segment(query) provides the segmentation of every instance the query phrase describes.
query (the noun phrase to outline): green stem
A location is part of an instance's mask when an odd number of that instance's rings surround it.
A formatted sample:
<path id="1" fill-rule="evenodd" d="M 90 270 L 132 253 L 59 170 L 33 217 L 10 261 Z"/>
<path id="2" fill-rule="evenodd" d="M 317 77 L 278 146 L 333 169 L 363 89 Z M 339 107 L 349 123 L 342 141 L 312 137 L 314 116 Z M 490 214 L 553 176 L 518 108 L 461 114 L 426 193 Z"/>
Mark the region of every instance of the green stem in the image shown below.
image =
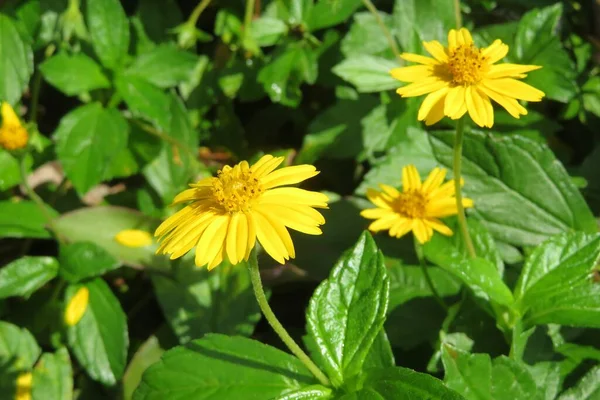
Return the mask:
<path id="1" fill-rule="evenodd" d="M 150 134 L 168 142 L 179 149 L 186 153 L 190 157 L 194 160 L 196 159 L 196 155 L 191 151 L 189 147 L 185 145 L 178 140 L 161 131 L 158 130 L 151 126 L 136 119 L 131 119 L 131 121 L 137 125 L 143 130 Z"/>
<path id="2" fill-rule="evenodd" d="M 453 152 L 453 170 L 458 221 L 463 239 L 468 253 L 471 258 L 476 258 L 476 252 L 472 240 L 469 233 L 463 203 L 461 178 L 462 149 L 464 132 L 465 120 L 466 119 L 462 118 L 458 120 L 456 127 L 455 142 Z"/>
<path id="3" fill-rule="evenodd" d="M 377 9 L 371 1 L 372 0 L 363 0 L 363 3 L 370 13 L 375 17 L 376 21 L 386 38 L 389 43 L 391 49 L 395 56 L 400 60 L 400 52 L 396 43 L 391 33 L 385 24 L 379 13 Z"/>
<path id="4" fill-rule="evenodd" d="M 270 325 L 289 349 L 313 374 L 324 386 L 331 386 L 330 381 L 326 376 L 316 365 L 310 358 L 298 345 L 288 333 L 276 317 L 269 305 L 263 287 L 256 255 L 256 249 L 253 249 L 248 265 L 255 296 L 259 306 L 263 314 Z"/>
<path id="5" fill-rule="evenodd" d="M 460 0 L 454 0 L 454 10 L 455 18 L 456 28 L 459 29 L 462 27 L 462 17 L 461 13 Z"/>
<path id="6" fill-rule="evenodd" d="M 448 307 L 440 295 L 435 286 L 430 276 L 424 255 L 422 246 L 418 243 L 417 239 L 413 235 L 414 244 L 414 248 L 422 270 L 425 277 L 427 283 L 434 297 L 444 310 L 448 311 Z"/>
<path id="7" fill-rule="evenodd" d="M 242 34 L 243 35 L 242 44 L 244 43 L 244 39 L 249 33 L 255 9 L 255 0 L 246 0 L 246 5 L 244 17 L 243 31 Z"/>
<path id="8" fill-rule="evenodd" d="M 195 27 L 197 23 L 197 21 L 203 11 L 205 10 L 212 0 L 202 0 L 195 8 L 192 12 L 188 20 L 188 22 L 191 26 Z"/>

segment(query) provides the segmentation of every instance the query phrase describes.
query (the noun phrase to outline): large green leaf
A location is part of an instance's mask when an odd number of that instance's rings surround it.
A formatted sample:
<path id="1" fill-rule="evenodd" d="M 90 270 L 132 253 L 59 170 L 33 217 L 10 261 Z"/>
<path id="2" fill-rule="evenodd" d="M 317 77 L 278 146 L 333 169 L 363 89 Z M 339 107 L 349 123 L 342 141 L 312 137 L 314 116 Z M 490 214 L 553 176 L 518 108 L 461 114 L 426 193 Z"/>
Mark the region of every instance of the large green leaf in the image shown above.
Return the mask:
<path id="1" fill-rule="evenodd" d="M 69 286 L 65 294 L 65 305 L 83 285 L 89 289 L 89 302 L 81 320 L 76 324 L 67 328 L 68 339 L 69 345 L 79 362 L 93 379 L 110 386 L 115 385 L 122 376 L 126 365 L 128 344 L 127 319 L 117 299 L 107 284 L 99 277 L 82 285 L 78 284 Z"/>
<path id="2" fill-rule="evenodd" d="M 379 55 L 383 56 L 390 53 L 389 43 L 386 38 L 382 33 L 381 28 L 376 17 L 369 12 L 358 12 L 353 15 L 354 20 L 348 32 L 341 42 L 341 52 L 348 58 L 360 54 L 374 55 L 375 56 Z M 392 17 L 388 14 L 384 12 L 379 12 L 379 16 L 388 29 L 392 30 Z M 395 86 L 400 86 L 397 80 Z"/>
<path id="3" fill-rule="evenodd" d="M 0 321 L 0 366 L 4 369 L 10 371 L 14 371 L 30 369 L 39 357 L 41 350 L 32 334 L 25 328 L 21 328 L 8 322 Z"/>
<path id="4" fill-rule="evenodd" d="M 399 66 L 397 62 L 380 57 L 364 54 L 358 54 L 344 60 L 333 68 L 333 72 L 343 79 L 353 84 L 359 92 L 363 93 L 378 92 L 394 89 L 400 86 L 399 82 L 390 75 L 390 70 Z"/>
<path id="5" fill-rule="evenodd" d="M 123 207 L 107 206 L 84 208 L 63 214 L 55 222 L 55 227 L 59 233 L 71 242 L 86 241 L 91 242 L 102 248 L 119 261 L 138 266 L 152 264 L 154 257 L 155 245 L 138 248 L 132 248 L 124 246 L 115 241 L 115 237 L 119 232 L 129 229 L 136 229 L 149 231 L 158 222 L 136 210 Z"/>
<path id="6" fill-rule="evenodd" d="M 42 62 L 39 67 L 45 79 L 52 85 L 64 93 L 70 96 L 76 95 L 96 89 L 110 87 L 110 83 L 98 64 L 94 60 L 82 53 L 75 54 L 71 56 L 64 51 Z"/>
<path id="7" fill-rule="evenodd" d="M 246 263 L 233 266 L 226 263 L 221 265 L 214 271 L 210 272 L 205 269 L 200 269 L 189 263 L 182 264 L 173 270 L 173 276 L 153 275 L 152 280 L 155 289 L 155 293 L 168 322 L 182 344 L 211 332 L 224 334 L 250 336 L 254 330 L 254 326 L 260 318 L 260 312 L 252 290 Z"/>
<path id="8" fill-rule="evenodd" d="M 357 8 L 361 6 L 361 1 L 357 0 L 336 0 L 332 1 L 326 0 L 319 0 L 311 7 L 307 17 L 304 20 L 311 31 L 315 31 L 339 24 L 349 18 Z"/>
<path id="9" fill-rule="evenodd" d="M 240 337 L 232 337 L 210 333 L 203 338 L 175 348 L 166 352 L 160 361 L 151 367 L 144 373 L 142 382 L 134 394 L 134 400 L 180 399 L 197 400 L 211 399 L 220 400 L 236 400 L 240 399 L 255 400 L 270 399 L 293 392 L 317 383 L 312 375 L 298 359 L 279 350 L 256 341 Z"/>
<path id="10" fill-rule="evenodd" d="M 592 235 L 576 232 L 562 234 L 545 242 L 529 257 L 516 289 L 516 294 L 519 298 L 519 304 L 526 323 L 531 324 L 539 324 L 554 323 L 565 325 L 600 327 L 600 288 L 594 275 L 597 270 L 597 263 L 600 258 L 600 238 L 598 234 Z"/>
<path id="11" fill-rule="evenodd" d="M 33 56 L 31 47 L 22 38 L 13 20 L 4 14 L 0 14 L 0 75 L 2 78 L 0 81 L 0 99 L 8 102 L 14 105 L 21 97 L 28 83 L 33 70 Z"/>
<path id="12" fill-rule="evenodd" d="M 331 399 L 333 395 L 333 389 L 320 385 L 311 385 L 285 394 L 277 397 L 273 400 L 322 400 Z"/>
<path id="13" fill-rule="evenodd" d="M 119 0 L 87 0 L 87 24 L 90 34 L 93 47 L 98 57 L 107 68 L 113 69 L 122 64 L 127 54 L 129 43 L 129 24 L 124 10 Z"/>
<path id="14" fill-rule="evenodd" d="M 25 256 L 14 261 L 6 265 L 0 269 L 0 299 L 12 296 L 21 296 L 28 297 L 39 288 L 56 276 L 58 272 L 58 263 L 55 258 L 49 257 L 35 257 Z"/>
<path id="15" fill-rule="evenodd" d="M 396 367 L 374 370 L 365 373 L 363 387 L 360 391 L 352 393 L 339 397 L 340 400 L 465 400 L 462 396 L 450 388 L 446 387 L 441 381 L 427 374 L 420 373 L 406 368 Z"/>
<path id="16" fill-rule="evenodd" d="M 8 201 L 0 201 L 0 237 L 27 238 L 37 238 L 46 239 L 52 237 L 44 227 L 47 222 L 45 215 L 35 202 L 27 201 L 16 202 Z M 48 214 L 53 217 L 58 214 L 53 210 L 48 207 Z"/>
<path id="17" fill-rule="evenodd" d="M 556 234 L 573 229 L 589 232 L 597 232 L 597 224 L 585 201 L 563 167 L 548 148 L 533 141 L 516 136 L 502 136 L 491 133 L 472 132 L 465 134 L 463 161 L 464 193 L 474 200 L 474 214 L 482 220 L 495 239 L 518 246 L 535 245 Z M 380 183 L 397 185 L 401 168 L 408 163 L 415 163 L 423 177 L 438 164 L 451 169 L 453 157 L 452 153 L 454 137 L 454 131 L 437 131 L 419 134 L 416 130 L 405 140 L 399 143 L 380 164 L 368 173 L 358 192 L 363 194 L 368 187 L 376 187 Z"/>
<path id="18" fill-rule="evenodd" d="M 69 356 L 67 349 L 63 347 L 57 350 L 55 354 L 49 353 L 44 353 L 37 364 L 33 372 L 32 400 L 73 400 L 73 373 Z"/>
<path id="19" fill-rule="evenodd" d="M 171 45 L 159 45 L 151 50 L 138 56 L 128 68 L 125 73 L 128 76 L 134 76 L 142 78 L 151 83 L 159 87 L 164 88 L 175 86 L 190 79 L 198 61 L 198 56 L 194 54 L 181 50 Z"/>
<path id="20" fill-rule="evenodd" d="M 315 342 L 324 364 L 325 371 L 335 386 L 339 386 L 347 379 L 360 373 L 370 348 L 383 326 L 387 309 L 389 292 L 389 282 L 383 262 L 383 257 L 369 233 L 364 232 L 352 250 L 343 257 L 330 273 L 330 277 L 319 286 L 311 299 L 307 315 L 307 331 Z"/>
<path id="21" fill-rule="evenodd" d="M 60 273 L 61 277 L 70 282 L 74 283 L 84 279 L 99 276 L 108 271 L 118 268 L 120 264 L 111 254 L 101 247 L 91 242 L 78 242 L 61 246 L 59 255 L 60 265 Z"/>
<path id="22" fill-rule="evenodd" d="M 0 190 L 4 191 L 13 187 L 21 182 L 21 174 L 20 170 L 19 161 L 9 152 L 3 149 L 0 149 L 0 170 L 3 172 L 0 175 Z"/>
<path id="23" fill-rule="evenodd" d="M 423 48 L 421 42 L 426 41 L 437 40 L 446 45 L 448 40 L 446 40 L 449 29 L 456 26 L 454 7 L 455 3 L 451 0 L 395 0 L 393 12 L 393 25 L 395 29 L 396 36 L 401 46 L 403 51 L 415 53 L 423 53 Z"/>
<path id="24" fill-rule="evenodd" d="M 576 385 L 560 395 L 557 400 L 594 400 L 599 398 L 600 394 L 600 366 L 593 367 L 585 376 L 584 375 Z"/>
<path id="25" fill-rule="evenodd" d="M 125 102 L 134 115 L 147 120 L 153 123 L 162 130 L 165 131 L 170 127 L 170 97 L 155 85 L 140 77 L 133 76 L 117 75 L 115 83 L 118 93 L 122 96 Z"/>
<path id="26" fill-rule="evenodd" d="M 84 194 L 95 185 L 101 182 L 109 169 L 112 161 L 116 155 L 126 146 L 129 128 L 127 122 L 116 109 L 104 109 L 100 103 L 92 103 L 77 108 L 62 118 L 55 134 L 57 142 L 56 152 L 67 175 L 80 195 Z"/>

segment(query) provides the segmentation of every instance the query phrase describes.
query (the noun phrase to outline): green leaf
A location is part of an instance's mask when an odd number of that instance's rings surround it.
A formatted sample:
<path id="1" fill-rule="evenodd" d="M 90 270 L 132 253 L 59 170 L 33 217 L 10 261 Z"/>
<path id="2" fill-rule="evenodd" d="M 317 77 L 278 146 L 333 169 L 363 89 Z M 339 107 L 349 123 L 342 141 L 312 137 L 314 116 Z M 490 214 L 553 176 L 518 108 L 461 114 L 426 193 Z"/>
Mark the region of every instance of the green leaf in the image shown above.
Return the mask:
<path id="1" fill-rule="evenodd" d="M 372 370 L 365 374 L 365 380 L 363 385 L 363 389 L 355 393 L 340 397 L 340 400 L 348 400 L 352 399 L 361 400 L 398 400 L 402 399 L 411 400 L 465 400 L 462 396 L 451 389 L 447 388 L 441 381 L 427 374 L 419 373 L 410 369 L 398 367 L 376 370 Z"/>
<path id="2" fill-rule="evenodd" d="M 310 31 L 315 31 L 336 25 L 350 18 L 356 9 L 360 7 L 362 3 L 360 0 L 318 0 L 311 8 L 307 18 L 303 18 L 307 24 Z"/>
<path id="3" fill-rule="evenodd" d="M 369 12 L 358 12 L 353 15 L 354 20 L 348 32 L 341 42 L 341 52 L 348 58 L 361 54 L 385 56 L 391 53 L 389 43 L 384 35 L 383 35 L 377 19 L 374 15 Z M 384 12 L 379 12 L 379 16 L 388 29 L 392 31 L 392 17 L 388 14 Z"/>
<path id="4" fill-rule="evenodd" d="M 274 53 L 273 58 L 259 72 L 257 78 L 262 85 L 273 103 L 280 103 L 289 107 L 296 107 L 300 102 L 302 95 L 300 88 L 300 84 L 307 79 L 306 72 L 317 61 L 310 58 L 310 50 L 297 45 L 290 45 Z"/>
<path id="5" fill-rule="evenodd" d="M 600 366 L 596 366 L 583 376 L 576 385 L 560 395 L 557 400 L 592 400 L 597 399 L 600 394 Z"/>
<path id="6" fill-rule="evenodd" d="M 543 66 L 543 68 L 528 75 L 526 82 L 544 91 L 548 98 L 566 103 L 576 94 L 577 88 L 575 84 L 577 72 L 574 63 L 561 44 L 560 37 L 558 30 L 563 11 L 563 6 L 560 2 L 541 9 L 534 9 L 523 15 L 517 28 L 514 47 L 515 53 L 514 57 L 515 61 L 521 64 L 538 65 Z"/>
<path id="7" fill-rule="evenodd" d="M 502 136 L 490 133 L 470 132 L 465 135 L 463 161 L 464 194 L 475 201 L 473 212 L 482 221 L 496 240 L 519 246 L 536 245 L 556 234 L 574 229 L 589 232 L 597 232 L 597 224 L 585 201 L 563 167 L 548 148 L 528 139 L 515 136 Z M 399 172 L 404 164 L 414 163 L 423 177 L 440 164 L 448 169 L 452 168 L 454 131 L 435 131 L 425 134 L 414 131 L 407 142 L 400 142 L 397 149 L 390 151 L 389 155 L 367 175 L 357 192 L 364 193 L 368 187 L 376 187 L 380 183 L 397 185 Z"/>
<path id="8" fill-rule="evenodd" d="M 582 96 L 583 105 L 586 111 L 593 113 L 595 115 L 600 117 L 600 77 L 594 76 L 589 78 L 581 88 L 583 93 Z"/>
<path id="9" fill-rule="evenodd" d="M 35 203 L 30 201 L 22 201 L 18 202 L 6 201 L 0 201 L 0 237 L 25 238 L 34 238 L 47 239 L 52 237 L 44 227 L 47 222 L 45 215 Z M 54 210 L 48 208 L 48 213 L 54 218 L 57 214 Z"/>
<path id="10" fill-rule="evenodd" d="M 160 340 L 158 336 L 152 335 L 140 346 L 129 362 L 123 378 L 123 397 L 128 400 L 132 399 L 134 391 L 141 381 L 144 371 L 152 365 L 158 362 L 165 351 L 159 340 Z M 161 331 L 163 327 L 168 329 L 166 325 L 161 325 Z"/>
<path id="11" fill-rule="evenodd" d="M 55 258 L 49 257 L 35 257 L 25 256 L 6 265 L 0 269 L 0 299 L 13 296 L 21 296 L 28 297 L 34 292 L 55 277 L 58 272 L 58 263 Z"/>
<path id="12" fill-rule="evenodd" d="M 321 385 L 312 385 L 293 391 L 281 396 L 275 398 L 274 400 L 322 400 L 331 399 L 333 395 L 332 389 Z"/>
<path id="13" fill-rule="evenodd" d="M 246 263 L 233 266 L 225 263 L 221 265 L 214 271 L 210 272 L 205 269 L 200 269 L 189 263 L 178 266 L 174 271 L 174 276 L 170 277 L 156 274 L 152 276 L 156 296 L 170 325 L 182 344 L 211 332 L 224 334 L 249 336 L 253 333 L 255 325 L 261 317 L 260 311 L 252 290 Z"/>
<path id="14" fill-rule="evenodd" d="M 320 355 L 323 360 L 325 372 L 330 378 L 334 386 L 339 386 L 346 380 L 360 373 L 370 348 L 383 326 L 387 309 L 389 292 L 389 282 L 383 262 L 383 257 L 369 233 L 364 232 L 352 250 L 341 259 L 330 273 L 330 277 L 319 286 L 312 296 L 307 313 L 307 332 L 317 344 Z"/>
<path id="15" fill-rule="evenodd" d="M 596 282 L 595 273 L 600 255 L 600 236 L 585 234 L 580 232 L 564 233 L 545 242 L 534 251 L 528 260 L 524 268 L 515 292 L 518 297 L 522 315 L 526 324 L 538 324 L 555 323 L 565 325 L 600 327 L 599 319 L 600 313 L 600 285 Z"/>
<path id="16" fill-rule="evenodd" d="M 188 80 L 193 72 L 198 61 L 198 56 L 194 54 L 181 50 L 172 45 L 159 45 L 149 51 L 139 55 L 127 69 L 124 75 L 139 77 L 159 87 L 164 88 L 172 87 Z"/>
<path id="17" fill-rule="evenodd" d="M 41 350 L 32 334 L 27 329 L 19 327 L 8 322 L 0 321 L 0 365 L 6 371 L 13 371 L 26 370 L 31 368 L 39 357 Z"/>
<path id="18" fill-rule="evenodd" d="M 124 10 L 119 0 L 87 0 L 86 4 L 87 16 L 87 24 L 90 33 L 92 45 L 98 57 L 106 68 L 114 69 L 122 64 L 127 54 L 129 43 L 129 24 Z"/>
<path id="19" fill-rule="evenodd" d="M 151 367 L 144 373 L 142 382 L 134 394 L 134 400 L 147 400 L 171 398 L 179 398 L 193 400 L 216 399 L 214 400 L 240 399 L 255 400 L 275 398 L 317 383 L 312 375 L 300 361 L 291 355 L 256 341 L 240 337 L 232 337 L 216 334 L 208 334 L 201 339 L 193 341 L 184 346 L 179 346 L 166 352 L 160 361 Z"/>
<path id="20" fill-rule="evenodd" d="M 532 366 L 527 366 L 537 386 L 539 395 L 538 396 L 540 400 L 555 400 L 560 390 L 561 384 L 560 367 L 558 363 L 552 362 L 539 362 Z"/>
<path id="21" fill-rule="evenodd" d="M 33 372 L 32 400 L 73 400 L 73 373 L 69 356 L 67 349 L 63 347 L 57 350 L 55 354 L 49 353 L 44 353 L 37 364 Z"/>
<path id="22" fill-rule="evenodd" d="M 0 149 L 0 170 L 3 172 L 0 175 L 0 191 L 4 191 L 13 187 L 21 182 L 21 174 L 20 170 L 19 161 L 12 155 L 7 151 L 3 149 Z"/>
<path id="23" fill-rule="evenodd" d="M 423 246 L 424 253 L 427 259 L 451 273 L 460 279 L 473 291 L 475 295 L 485 300 L 508 306 L 512 304 L 514 300 L 510 290 L 503 281 L 497 267 L 485 258 L 472 258 L 468 257 L 461 251 L 450 243 L 450 239 L 439 234 L 435 234 L 430 241 Z"/>
<path id="24" fill-rule="evenodd" d="M 115 385 L 122 376 L 126 365 L 128 343 L 127 322 L 126 317 L 117 299 L 103 279 L 97 278 L 82 285 L 78 284 L 69 286 L 65 293 L 65 304 L 69 304 L 69 301 L 82 286 L 86 286 L 89 291 L 89 302 L 81 320 L 73 326 L 67 327 L 67 332 L 69 345 L 79 362 L 93 379 L 109 386 Z"/>
<path id="25" fill-rule="evenodd" d="M 360 93 L 366 93 L 386 91 L 400 87 L 399 82 L 390 75 L 390 70 L 399 67 L 398 63 L 387 59 L 365 54 L 361 55 L 355 55 L 347 58 L 333 68 L 333 72 L 341 78 L 353 84 Z"/>
<path id="26" fill-rule="evenodd" d="M 527 366 L 521 362 L 516 361 L 504 356 L 494 359 L 492 373 L 492 390 L 490 400 L 509 400 L 535 398 L 537 391 L 537 387 L 533 378 L 527 369 Z"/>
<path id="27" fill-rule="evenodd" d="M 394 0 L 393 18 L 396 35 L 396 37 L 400 43 L 402 50 L 406 52 L 419 53 L 423 53 L 422 41 L 438 40 L 445 45 L 447 42 L 447 37 L 448 31 L 456 26 L 454 14 L 454 4 L 452 0 Z"/>
<path id="28" fill-rule="evenodd" d="M 168 129 L 170 125 L 170 97 L 160 89 L 153 84 L 139 77 L 127 76 L 118 75 L 115 80 L 115 85 L 118 92 L 123 98 L 128 107 L 135 116 L 148 120 L 164 131 Z"/>
<path id="29" fill-rule="evenodd" d="M 149 37 L 155 42 L 163 42 L 170 39 L 168 31 L 183 21 L 181 10 L 175 0 L 145 0 L 138 3 L 138 14 L 143 23 L 145 29 Z"/>
<path id="30" fill-rule="evenodd" d="M 92 103 L 77 108 L 62 118 L 55 134 L 57 143 L 56 152 L 68 177 L 79 194 L 83 195 L 94 186 L 102 181 L 110 167 L 112 161 L 117 153 L 126 147 L 129 129 L 128 124 L 116 109 L 104 109 L 100 103 Z"/>
<path id="31" fill-rule="evenodd" d="M 39 65 L 40 70 L 45 79 L 52 85 L 69 96 L 73 96 L 96 89 L 105 88 L 110 87 L 110 83 L 100 67 L 94 60 L 82 53 L 75 54 L 70 56 L 66 52 L 62 52 L 46 60 Z"/>
<path id="32" fill-rule="evenodd" d="M 117 268 L 121 265 L 111 254 L 101 247 L 91 242 L 78 242 L 60 246 L 59 258 L 60 262 L 60 276 L 71 283 L 75 283 L 84 279 L 99 276 L 107 272 Z"/>
<path id="33" fill-rule="evenodd" d="M 17 28 L 12 19 L 3 14 L 0 14 L 0 75 L 2 78 L 0 81 L 0 100 L 4 100 L 13 105 L 17 103 L 26 87 L 33 71 L 33 54 L 30 45 L 25 42 L 20 35 Z"/>
<path id="34" fill-rule="evenodd" d="M 146 265 L 151 264 L 154 257 L 155 246 L 132 248 L 121 245 L 115 241 L 115 236 L 123 230 L 130 229 L 150 230 L 157 222 L 137 211 L 123 207 L 104 206 L 89 208 L 83 208 L 63 214 L 55 222 L 55 227 L 60 235 L 64 236 L 70 242 L 86 241 L 94 243 L 106 251 L 113 257 L 122 262 L 132 265 Z"/>
<path id="35" fill-rule="evenodd" d="M 284 21 L 279 19 L 265 16 L 260 16 L 262 17 L 253 20 L 251 26 L 251 34 L 255 42 L 261 47 L 272 46 L 276 44 L 288 32 L 288 28 Z"/>
<path id="36" fill-rule="evenodd" d="M 385 329 L 382 329 L 376 337 L 372 344 L 366 357 L 363 366 L 364 369 L 377 368 L 383 368 L 392 367 L 396 365 L 394 356 L 391 345 L 386 333 Z"/>

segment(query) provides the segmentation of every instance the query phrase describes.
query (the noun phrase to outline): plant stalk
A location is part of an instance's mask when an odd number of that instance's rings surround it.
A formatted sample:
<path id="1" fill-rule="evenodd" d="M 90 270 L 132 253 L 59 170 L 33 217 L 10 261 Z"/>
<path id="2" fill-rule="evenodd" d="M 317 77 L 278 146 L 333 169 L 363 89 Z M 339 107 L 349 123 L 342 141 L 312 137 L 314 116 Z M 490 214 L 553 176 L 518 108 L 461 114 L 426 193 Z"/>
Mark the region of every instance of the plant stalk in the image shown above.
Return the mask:
<path id="1" fill-rule="evenodd" d="M 457 211 L 457 217 L 462 236 L 466 246 L 468 254 L 472 258 L 476 257 L 475 249 L 469 233 L 463 204 L 462 189 L 461 180 L 462 182 L 461 172 L 463 139 L 464 135 L 465 119 L 461 117 L 457 122 L 456 128 L 455 141 L 453 152 L 453 170 Z"/>
<path id="2" fill-rule="evenodd" d="M 254 249 L 250 257 L 248 264 L 253 290 L 259 306 L 263 314 L 270 325 L 289 349 L 311 372 L 320 382 L 323 386 L 331 386 L 329 379 L 325 375 L 302 349 L 298 345 L 288 333 L 276 317 L 269 305 L 263 287 L 256 255 L 256 250 Z"/>
<path id="3" fill-rule="evenodd" d="M 454 11 L 455 17 L 456 29 L 458 29 L 462 28 L 462 17 L 461 13 L 460 0 L 454 0 Z"/>
<path id="4" fill-rule="evenodd" d="M 364 5 L 375 18 L 377 23 L 382 31 L 386 38 L 389 43 L 390 47 L 396 58 L 400 59 L 400 52 L 395 40 L 380 15 L 377 9 L 371 1 L 372 0 L 362 0 Z"/>

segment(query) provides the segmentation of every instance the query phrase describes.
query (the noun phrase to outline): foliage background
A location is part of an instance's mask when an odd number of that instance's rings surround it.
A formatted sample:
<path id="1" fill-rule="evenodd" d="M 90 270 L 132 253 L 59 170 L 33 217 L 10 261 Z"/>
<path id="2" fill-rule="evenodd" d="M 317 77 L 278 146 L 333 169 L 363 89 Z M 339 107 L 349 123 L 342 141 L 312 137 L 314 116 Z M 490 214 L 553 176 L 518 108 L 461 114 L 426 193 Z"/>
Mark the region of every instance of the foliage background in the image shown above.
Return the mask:
<path id="1" fill-rule="evenodd" d="M 73 384 L 80 398 L 130 398 L 145 368 L 157 360 L 163 351 L 211 332 L 245 335 L 277 347 L 281 344 L 258 314 L 244 267 L 221 266 L 210 274 L 190 267 L 191 259 L 172 262 L 154 255 L 154 247 L 130 250 L 114 242 L 114 235 L 122 229 L 152 229 L 173 210 L 166 206 L 189 182 L 211 174 L 225 164 L 270 153 L 285 155 L 288 164 L 313 163 L 323 172 L 307 188 L 326 191 L 333 200 L 322 237 L 294 236 L 298 258 L 282 268 L 266 257 L 259 258 L 275 312 L 296 338 L 304 334 L 304 312 L 311 294 L 343 253 L 355 243 L 368 222 L 360 218 L 366 188 L 381 182 L 396 184 L 402 166 L 413 162 L 423 175 L 436 165 L 450 167 L 452 135 L 447 119 L 426 134 L 416 119 L 419 100 L 399 98 L 392 90 L 400 85 L 387 72 L 399 62 L 374 15 L 358 0 L 301 0 L 257 1 L 253 10 L 244 1 L 102 0 L 2 1 L 0 11 L 0 96 L 18 109 L 31 134 L 31 149 L 24 162 L 27 181 L 50 208 L 39 207 L 27 194 L 17 156 L 0 149 L 0 261 L 0 342 L 1 384 L 14 389 L 14 373 L 32 368 L 43 351 L 53 377 L 38 385 Z M 593 1 L 505 0 L 470 0 L 459 3 L 463 21 L 481 47 L 499 37 L 512 48 L 506 61 L 544 66 L 526 80 L 548 95 L 542 103 L 528 105 L 529 115 L 515 121 L 497 107 L 493 132 L 471 129 L 465 143 L 465 192 L 477 205 L 470 218 L 475 234 L 510 288 L 514 287 L 527 257 L 541 242 L 565 231 L 598 232 L 595 216 L 600 209 L 600 189 L 598 131 L 600 112 L 600 79 L 597 74 L 598 11 Z M 450 273 L 457 241 L 433 240 L 426 251 L 433 277 L 440 293 L 452 303 L 463 298 L 460 310 L 452 319 L 435 303 L 418 267 L 410 238 L 395 241 L 382 234 L 375 239 L 386 258 L 391 287 L 386 330 L 397 364 L 443 377 L 441 342 L 494 357 L 511 352 L 510 342 L 477 296 L 467 293 Z M 590 289 L 585 315 L 538 321 L 522 357 L 532 365 L 542 361 L 559 365 L 561 389 L 576 386 L 583 375 L 597 391 L 599 306 L 596 287 Z M 453 0 L 398 0 L 376 2 L 380 18 L 402 51 L 421 53 L 421 40 L 445 40 L 446 32 L 457 24 Z M 64 304 L 83 283 L 91 289 L 90 310 L 76 331 L 61 326 Z M 50 389 L 34 386 L 35 397 Z M 93 346 L 100 352 L 90 359 Z"/>

